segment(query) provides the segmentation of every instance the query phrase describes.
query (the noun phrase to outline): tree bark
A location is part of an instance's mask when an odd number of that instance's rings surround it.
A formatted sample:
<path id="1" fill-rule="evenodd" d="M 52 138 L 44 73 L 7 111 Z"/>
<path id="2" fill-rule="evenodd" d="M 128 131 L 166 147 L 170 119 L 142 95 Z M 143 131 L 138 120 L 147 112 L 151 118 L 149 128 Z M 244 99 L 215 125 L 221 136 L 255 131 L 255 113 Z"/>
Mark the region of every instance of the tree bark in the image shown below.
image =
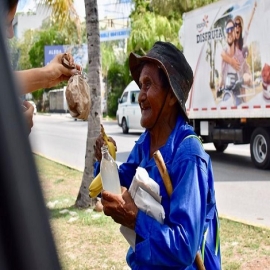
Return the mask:
<path id="1" fill-rule="evenodd" d="M 97 0 L 85 0 L 86 20 L 86 27 L 88 47 L 88 60 L 89 68 L 88 79 L 88 83 L 90 87 L 91 107 L 90 113 L 88 119 L 88 130 L 86 146 L 85 164 L 81 186 L 77 198 L 75 205 L 80 208 L 86 208 L 94 205 L 95 201 L 89 197 L 89 186 L 93 178 L 94 168 L 93 166 L 95 161 L 94 150 L 94 146 L 96 139 L 100 134 L 101 112 L 101 85 L 100 74 L 101 70 L 100 51 L 100 43 L 99 24 L 98 11 Z"/>

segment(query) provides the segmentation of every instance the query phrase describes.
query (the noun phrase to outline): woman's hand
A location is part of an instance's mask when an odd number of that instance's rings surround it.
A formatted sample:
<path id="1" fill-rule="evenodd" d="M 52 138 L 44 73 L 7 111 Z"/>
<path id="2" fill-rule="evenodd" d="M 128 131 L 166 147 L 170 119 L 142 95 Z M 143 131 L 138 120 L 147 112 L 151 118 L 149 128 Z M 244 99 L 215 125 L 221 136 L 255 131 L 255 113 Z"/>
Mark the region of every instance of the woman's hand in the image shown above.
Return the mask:
<path id="1" fill-rule="evenodd" d="M 80 66 L 75 64 L 73 58 L 71 54 L 65 53 L 67 54 L 60 54 L 56 55 L 52 61 L 47 65 L 43 68 L 46 69 L 46 74 L 48 82 L 48 84 L 47 88 L 50 88 L 54 86 L 63 81 L 67 81 L 71 76 L 79 73 L 81 69 L 81 67 Z M 63 57 L 67 60 L 63 62 Z"/>
<path id="2" fill-rule="evenodd" d="M 28 135 L 30 134 L 31 130 L 31 129 L 33 126 L 33 122 L 34 108 L 28 101 L 24 101 L 22 104 L 24 107 L 24 115 L 27 123 L 28 131 Z"/>
<path id="3" fill-rule="evenodd" d="M 102 192 L 102 197 L 101 201 L 105 215 L 110 216 L 111 216 L 114 221 L 120 224 L 133 230 L 135 229 L 136 218 L 138 213 L 138 208 L 134 202 L 130 194 L 126 188 L 122 187 L 122 193 L 121 195 L 115 194 L 105 191 Z"/>
<path id="4" fill-rule="evenodd" d="M 79 73 L 82 68 L 78 65 L 74 64 L 73 57 L 69 54 L 57 54 L 54 58 L 50 63 L 43 67 L 17 71 L 15 73 L 19 81 L 21 88 L 22 94 L 30 93 L 37 90 L 41 88 L 50 88 L 57 85 L 63 81 L 67 81 L 71 76 Z M 62 63 L 62 58 L 64 55 L 68 55 L 69 62 L 71 63 L 72 68 L 66 68 Z"/>
<path id="5" fill-rule="evenodd" d="M 237 71 L 239 71 L 241 66 L 240 65 L 239 61 L 235 58 L 233 56 L 230 61 L 230 65 Z"/>

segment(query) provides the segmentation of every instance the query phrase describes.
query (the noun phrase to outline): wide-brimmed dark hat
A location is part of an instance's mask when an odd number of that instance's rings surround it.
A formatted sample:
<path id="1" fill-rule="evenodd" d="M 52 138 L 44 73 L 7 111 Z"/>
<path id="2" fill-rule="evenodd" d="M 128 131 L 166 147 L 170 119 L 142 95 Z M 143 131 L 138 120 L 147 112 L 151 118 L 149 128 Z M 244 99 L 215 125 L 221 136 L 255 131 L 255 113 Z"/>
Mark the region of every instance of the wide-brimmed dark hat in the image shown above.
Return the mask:
<path id="1" fill-rule="evenodd" d="M 191 68 L 182 52 L 172 44 L 168 42 L 164 42 L 158 41 L 154 45 L 150 51 L 144 56 L 140 56 L 136 54 L 131 53 L 129 57 L 129 65 L 132 77 L 139 86 L 139 79 L 142 68 L 141 62 L 151 62 L 157 64 L 165 73 L 172 89 L 180 104 L 184 116 L 188 119 L 186 112 L 185 104 L 187 100 L 189 92 L 191 88 L 193 81 L 193 73 Z"/>

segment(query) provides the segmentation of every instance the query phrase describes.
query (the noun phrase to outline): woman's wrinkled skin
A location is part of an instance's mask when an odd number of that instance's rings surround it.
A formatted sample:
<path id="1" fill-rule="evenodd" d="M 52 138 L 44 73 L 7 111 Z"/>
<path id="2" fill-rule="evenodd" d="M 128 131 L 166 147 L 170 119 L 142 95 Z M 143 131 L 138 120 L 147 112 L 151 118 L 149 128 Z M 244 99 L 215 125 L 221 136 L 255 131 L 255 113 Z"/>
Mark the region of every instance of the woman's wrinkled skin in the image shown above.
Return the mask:
<path id="1" fill-rule="evenodd" d="M 143 68 L 140 75 L 139 81 L 140 93 L 138 99 L 141 110 L 142 115 L 141 120 L 141 125 L 145 128 L 150 132 L 151 139 L 150 152 L 150 157 L 152 157 L 153 153 L 166 143 L 168 137 L 175 125 L 179 112 L 179 107 L 177 99 L 174 94 L 172 90 L 168 87 L 164 89 L 160 76 L 159 67 L 152 63 L 146 63 Z"/>
<path id="2" fill-rule="evenodd" d="M 120 224 L 133 230 L 135 229 L 135 227 L 136 217 L 138 212 L 138 208 L 134 202 L 130 194 L 126 188 L 122 187 L 122 194 L 118 195 L 105 191 L 102 192 L 102 197 L 101 202 L 103 206 L 104 215 L 111 216 L 114 221 Z"/>

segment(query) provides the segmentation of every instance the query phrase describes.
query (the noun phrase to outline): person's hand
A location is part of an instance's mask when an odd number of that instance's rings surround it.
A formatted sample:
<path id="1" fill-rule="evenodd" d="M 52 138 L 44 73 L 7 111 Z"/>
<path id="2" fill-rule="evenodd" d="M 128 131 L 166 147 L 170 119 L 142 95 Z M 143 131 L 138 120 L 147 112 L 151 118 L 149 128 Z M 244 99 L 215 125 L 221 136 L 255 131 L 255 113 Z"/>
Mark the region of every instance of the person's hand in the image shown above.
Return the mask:
<path id="1" fill-rule="evenodd" d="M 44 67 L 45 68 L 47 72 L 46 73 L 48 84 L 47 88 L 50 88 L 54 86 L 63 81 L 67 81 L 71 76 L 79 73 L 81 69 L 81 67 L 80 66 L 75 64 L 73 58 L 71 54 L 59 54 L 54 57 L 54 58 L 49 64 Z M 62 58 L 64 55 L 68 55 L 67 56 L 69 63 L 70 68 L 64 66 L 62 62 Z"/>
<path id="2" fill-rule="evenodd" d="M 30 134 L 31 130 L 31 129 L 33 126 L 33 122 L 34 108 L 28 101 L 24 101 L 22 104 L 24 107 L 24 115 L 27 123 L 28 131 L 28 135 Z"/>
<path id="3" fill-rule="evenodd" d="M 105 191 L 102 192 L 102 195 L 101 202 L 103 206 L 104 215 L 111 216 L 114 221 L 133 230 L 135 229 L 136 218 L 138 213 L 138 208 L 134 202 L 130 194 L 126 188 L 122 187 L 122 194 L 120 195 L 115 194 Z"/>
<path id="4" fill-rule="evenodd" d="M 230 65 L 237 71 L 241 70 L 240 69 L 240 64 L 238 60 L 236 58 L 232 57 L 230 61 Z"/>
<path id="5" fill-rule="evenodd" d="M 97 160 L 97 161 L 101 162 L 102 157 L 101 148 L 104 144 L 104 140 L 102 134 L 100 134 L 98 138 L 96 140 L 94 147 L 95 152 L 95 156 Z M 115 149 L 117 152 L 117 148 L 116 143 L 112 137 L 108 137 L 109 141 L 113 143 L 114 144 L 116 149 Z"/>

